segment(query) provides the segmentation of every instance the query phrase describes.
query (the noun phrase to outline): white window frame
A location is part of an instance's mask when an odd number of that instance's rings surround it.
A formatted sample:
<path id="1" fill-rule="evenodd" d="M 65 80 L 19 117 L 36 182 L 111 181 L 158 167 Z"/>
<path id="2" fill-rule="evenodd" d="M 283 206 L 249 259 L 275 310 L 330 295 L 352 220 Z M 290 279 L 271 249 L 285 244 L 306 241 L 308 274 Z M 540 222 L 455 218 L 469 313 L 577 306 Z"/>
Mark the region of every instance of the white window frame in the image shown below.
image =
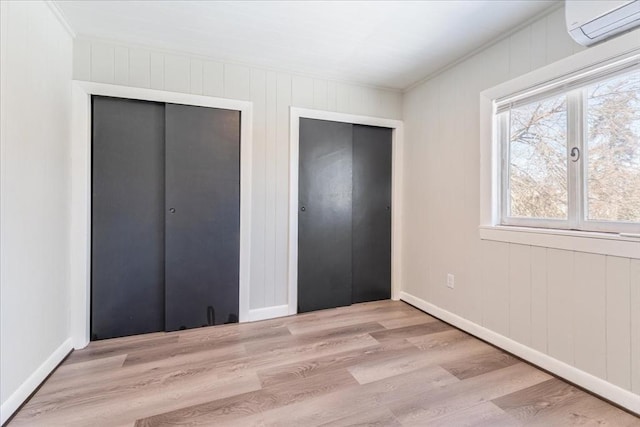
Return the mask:
<path id="1" fill-rule="evenodd" d="M 566 96 L 567 130 L 567 151 L 566 155 L 567 167 L 567 219 L 559 219 L 509 216 L 510 187 L 509 182 L 510 146 L 510 109 L 496 115 L 496 134 L 501 162 L 499 170 L 500 196 L 499 200 L 500 224 L 504 225 L 601 232 L 624 233 L 640 233 L 640 223 L 636 222 L 590 220 L 586 217 L 587 203 L 587 172 L 588 160 L 586 130 L 585 126 L 587 118 L 586 95 L 588 88 L 592 83 L 588 83 L 583 86 L 563 92 L 550 94 L 548 98 L 561 95 Z M 632 67 L 605 74 L 601 80 L 605 81 L 630 72 L 640 70 L 640 64 Z M 579 158 L 574 162 L 571 158 L 571 152 L 574 148 L 578 148 Z M 545 95 L 539 100 L 548 99 Z"/>
<path id="2" fill-rule="evenodd" d="M 480 199 L 480 239 L 500 241 L 634 258 L 640 258 L 640 234 L 633 223 L 615 223 L 617 233 L 612 230 L 610 223 L 602 221 L 567 222 L 562 228 L 552 220 L 542 220 L 533 227 L 515 218 L 502 222 L 502 211 L 504 204 L 501 191 L 504 185 L 501 169 L 503 151 L 500 146 L 499 129 L 496 101 L 503 101 L 514 95 L 520 99 L 562 88 L 568 80 L 572 81 L 595 70 L 599 72 L 627 60 L 632 61 L 640 55 L 640 29 L 600 44 L 539 69 L 484 91 L 480 95 L 480 150 L 481 154 Z M 576 198 L 582 198 L 583 184 L 582 170 L 571 172 L 569 178 L 573 186 L 579 189 L 569 201 L 570 208 L 579 214 L 575 218 L 584 218 L 582 205 Z M 568 100 L 568 116 L 568 120 L 576 120 L 575 110 L 583 108 L 583 101 L 569 106 L 572 101 Z M 575 146 L 576 137 L 568 133 L 568 150 Z M 583 132 L 582 123 L 573 124 L 574 131 Z M 581 156 L 585 151 L 580 146 Z"/>
<path id="3" fill-rule="evenodd" d="M 509 175 L 510 153 L 509 145 L 510 125 L 510 110 L 503 114 L 495 116 L 497 145 L 499 151 L 500 165 L 498 173 L 500 177 L 498 181 L 500 198 L 498 199 L 499 207 L 500 224 L 504 225 L 545 228 L 554 229 L 570 229 L 575 228 L 572 218 L 571 212 L 574 206 L 574 202 L 570 197 L 572 184 L 574 181 L 574 169 L 571 164 L 567 161 L 567 181 L 569 193 L 567 202 L 569 214 L 567 220 L 544 218 L 514 217 L 508 215 L 510 190 L 509 181 Z M 569 122 L 571 121 L 569 102 L 569 98 L 567 96 L 567 145 L 569 151 L 571 144 L 571 138 Z M 567 157 L 570 155 L 568 150 L 567 152 Z"/>

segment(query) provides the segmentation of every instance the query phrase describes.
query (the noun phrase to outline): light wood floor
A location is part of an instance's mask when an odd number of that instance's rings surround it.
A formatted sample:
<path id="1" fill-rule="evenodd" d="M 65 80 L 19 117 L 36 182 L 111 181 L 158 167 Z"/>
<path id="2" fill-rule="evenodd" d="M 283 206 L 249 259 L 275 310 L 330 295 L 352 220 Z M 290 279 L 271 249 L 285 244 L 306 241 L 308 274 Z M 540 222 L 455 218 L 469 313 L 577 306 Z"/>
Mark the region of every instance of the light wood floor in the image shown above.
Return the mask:
<path id="1" fill-rule="evenodd" d="M 570 385 L 401 302 L 381 301 L 254 323 L 230 325 L 93 342 L 85 349 L 73 352 L 11 421 L 9 425 L 120 426 L 198 425 L 248 426 L 257 425 L 307 426 L 327 425 L 506 426 L 529 425 L 549 426 L 586 425 L 640 426 L 640 419 Z"/>

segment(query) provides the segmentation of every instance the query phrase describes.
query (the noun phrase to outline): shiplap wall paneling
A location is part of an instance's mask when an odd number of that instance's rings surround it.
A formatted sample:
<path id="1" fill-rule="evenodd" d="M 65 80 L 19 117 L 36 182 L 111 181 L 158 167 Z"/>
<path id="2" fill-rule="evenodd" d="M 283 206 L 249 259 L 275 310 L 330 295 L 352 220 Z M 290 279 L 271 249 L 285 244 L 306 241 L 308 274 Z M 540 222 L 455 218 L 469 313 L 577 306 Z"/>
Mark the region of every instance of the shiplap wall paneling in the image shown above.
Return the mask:
<path id="1" fill-rule="evenodd" d="M 267 233 L 266 214 L 267 184 L 266 176 L 267 164 L 266 128 L 266 74 L 256 71 L 251 74 L 251 100 L 253 104 L 253 165 L 252 208 L 255 212 L 252 216 L 251 273 L 252 286 L 250 296 L 250 307 L 264 307 L 267 299 L 267 281 L 274 277 L 267 277 L 266 270 L 266 259 Z"/>
<path id="2" fill-rule="evenodd" d="M 257 156 L 259 165 L 253 170 L 262 182 L 259 186 L 262 193 L 259 197 L 259 204 L 255 209 L 259 214 L 254 226 L 258 233 L 257 246 L 253 253 L 256 254 L 255 273 L 259 275 L 256 279 L 257 294 L 251 306 L 260 307 L 266 307 L 275 305 L 275 240 L 275 193 L 268 190 L 268 183 L 274 183 L 274 163 L 267 160 L 274 147 L 274 133 L 276 129 L 276 123 L 268 119 L 275 109 L 275 80 L 272 76 L 268 81 L 266 70 L 251 69 L 251 99 L 254 104 L 254 141 L 258 141 L 261 153 Z"/>
<path id="3" fill-rule="evenodd" d="M 151 52 L 150 57 L 149 76 L 150 88 L 155 89 L 164 90 L 165 86 L 165 59 L 163 55 L 156 52 Z M 93 81 L 93 72 L 90 79 Z M 91 51 L 92 57 L 94 56 L 93 50 Z"/>
<path id="4" fill-rule="evenodd" d="M 421 289 L 425 298 L 431 300 L 431 287 L 426 285 L 433 282 L 432 273 L 432 246 L 422 248 L 424 240 L 432 236 L 431 225 L 433 218 L 428 208 L 430 202 L 435 203 L 436 201 L 428 201 L 426 187 L 434 185 L 431 177 L 434 172 L 431 168 L 419 168 L 417 164 L 404 162 L 403 173 L 405 178 L 418 179 L 424 184 L 425 191 L 421 193 L 408 193 L 409 187 L 405 184 L 403 189 L 404 211 L 403 220 L 414 225 L 412 233 L 403 233 L 403 250 L 409 252 L 424 250 L 422 263 L 416 263 L 403 257 L 402 264 L 403 277 L 410 280 L 403 280 L 404 290 L 413 294 L 420 294 Z M 411 108 L 405 108 L 403 115 L 404 119 L 412 122 L 417 125 L 405 130 L 405 137 L 407 141 L 418 141 L 428 132 L 437 112 L 430 107 L 438 102 L 436 94 L 432 93 L 430 98 L 425 95 L 436 86 L 432 84 L 425 84 L 416 90 L 415 96 L 411 98 Z M 404 158 L 430 158 L 432 154 L 428 151 L 434 146 L 414 143 L 405 145 Z M 431 99 L 431 103 L 426 103 L 427 99 Z"/>
<path id="5" fill-rule="evenodd" d="M 547 292 L 547 252 L 546 248 L 532 246 L 531 249 L 531 264 L 530 268 L 531 272 L 531 347 L 546 354 L 548 352 L 547 343 L 548 330 L 547 329 Z"/>
<path id="6" fill-rule="evenodd" d="M 115 84 L 124 85 L 128 85 L 129 75 L 129 61 L 130 61 L 128 49 L 119 46 L 114 48 L 114 80 Z"/>
<path id="7" fill-rule="evenodd" d="M 277 232 L 276 217 L 276 191 L 270 191 L 266 194 L 265 207 L 266 242 L 270 245 L 264 247 L 265 259 L 265 289 L 272 291 L 265 295 L 265 306 L 284 304 L 285 301 L 277 302 L 277 277 L 276 244 L 278 240 Z M 276 96 L 277 82 L 275 73 L 271 72 L 264 72 L 265 94 L 265 134 L 264 139 L 265 143 L 266 153 L 274 153 L 276 149 L 277 121 L 276 117 L 277 107 L 277 100 Z M 265 182 L 276 183 L 276 161 L 265 162 Z"/>
<path id="8" fill-rule="evenodd" d="M 314 85 L 314 94 L 313 109 L 328 110 L 328 82 L 326 81 L 316 79 L 313 83 Z"/>
<path id="9" fill-rule="evenodd" d="M 463 201 L 458 219 L 459 227 L 458 249 L 463 255 L 467 268 L 459 269 L 458 274 L 461 278 L 457 293 L 464 293 L 469 296 L 459 302 L 460 312 L 464 312 L 468 320 L 481 324 L 482 310 L 476 302 L 480 300 L 481 294 L 481 288 L 477 279 L 480 275 L 482 267 L 481 240 L 472 238 L 478 234 L 476 219 L 465 213 L 478 211 L 480 202 L 475 190 L 480 169 L 480 163 L 474 160 L 479 158 L 480 149 L 479 145 L 468 143 L 474 140 L 479 133 L 479 122 L 472 120 L 467 120 L 457 125 L 462 131 L 460 138 L 460 150 L 465 152 L 465 156 L 457 156 L 457 162 L 462 164 L 462 171 L 458 172 L 462 177 L 460 193 Z M 458 93 L 460 98 L 456 106 L 462 116 L 469 117 L 475 117 L 479 115 L 479 104 L 475 102 L 466 102 L 466 98 L 478 87 L 484 77 L 479 72 L 469 76 L 461 68 L 457 84 L 461 85 Z M 469 66 L 479 70 L 481 62 L 481 57 L 477 55 L 469 59 Z"/>
<path id="10" fill-rule="evenodd" d="M 575 366 L 601 378 L 606 378 L 606 352 L 607 348 L 606 339 L 606 257 L 602 255 L 579 252 L 575 252 L 574 259 L 574 281 L 573 285 L 574 317 L 573 322 L 575 342 L 574 356 Z"/>
<path id="11" fill-rule="evenodd" d="M 542 19 L 533 23 L 530 27 L 531 30 L 530 35 L 531 38 L 530 43 L 530 64 L 531 70 L 537 69 L 547 64 L 547 51 L 546 47 L 547 23 L 546 19 Z"/>
<path id="12" fill-rule="evenodd" d="M 509 246 L 498 242 L 484 241 L 483 246 L 484 260 L 483 258 L 484 273 L 482 277 L 484 288 L 484 296 L 482 303 L 484 312 L 483 319 L 483 326 L 488 328 L 503 335 L 508 336 L 509 332 L 509 301 L 510 297 L 509 276 Z"/>
<path id="13" fill-rule="evenodd" d="M 566 30 L 566 23 L 564 9 L 561 8 L 548 15 L 546 20 L 547 24 L 547 35 L 546 39 L 547 59 L 547 63 L 551 63 L 584 49 L 585 48 L 573 41 Z"/>
<path id="14" fill-rule="evenodd" d="M 510 43 L 509 39 L 504 39 L 491 46 L 485 51 L 482 54 L 483 61 L 481 71 L 484 78 L 480 83 L 480 87 L 473 91 L 479 93 L 483 89 L 494 86 L 502 82 L 509 80 L 510 76 L 509 72 L 510 68 L 509 54 L 510 50 Z"/>
<path id="15" fill-rule="evenodd" d="M 160 50 L 81 38 L 75 38 L 74 46 L 73 75 L 75 79 L 183 92 L 225 97 L 244 100 L 251 100 L 251 72 L 258 69 L 247 66 L 213 61 L 206 58 L 184 54 L 169 53 Z M 291 105 L 299 107 L 324 109 L 332 111 L 397 119 L 402 117 L 402 94 L 398 91 L 368 87 L 285 73 L 278 71 L 277 75 L 285 75 L 291 79 L 292 93 Z"/>
<path id="16" fill-rule="evenodd" d="M 575 338 L 573 332 L 574 280 L 574 252 L 554 249 L 547 249 L 547 261 L 548 325 L 548 347 L 549 355 L 572 365 L 574 364 L 574 344 Z"/>
<path id="17" fill-rule="evenodd" d="M 91 55 L 90 60 L 90 76 L 93 81 L 103 83 L 115 83 L 115 75 L 114 71 L 115 65 L 115 47 L 111 45 L 106 45 L 102 43 L 92 43 L 90 51 Z"/>
<path id="18" fill-rule="evenodd" d="M 410 223 L 414 225 L 412 231 L 404 236 L 405 242 L 410 242 L 411 246 L 404 250 L 414 253 L 424 253 L 423 263 L 405 263 L 403 274 L 408 280 L 404 281 L 405 286 L 419 289 L 428 283 L 438 283 L 444 286 L 445 277 L 440 276 L 438 281 L 438 260 L 441 255 L 439 248 L 429 244 L 425 252 L 423 246 L 424 242 L 435 237 L 439 230 L 437 223 L 440 210 L 431 208 L 440 203 L 442 195 L 437 191 L 439 168 L 437 164 L 427 168 L 416 162 L 405 166 L 412 169 L 408 174 L 405 168 L 405 192 L 404 196 L 405 206 L 403 212 L 406 219 L 409 214 Z M 407 114 L 413 111 L 416 127 L 406 130 L 412 134 L 407 140 L 418 141 L 424 134 L 429 139 L 437 137 L 439 130 L 438 125 L 440 118 L 441 111 L 439 107 L 439 87 L 436 83 L 424 85 L 417 97 L 416 104 L 425 108 L 417 110 L 408 109 Z M 435 158 L 440 155 L 441 146 L 433 144 L 406 144 L 407 149 L 412 151 L 404 158 Z M 416 179 L 423 183 L 426 191 L 408 193 L 406 185 L 408 179 Z M 425 297 L 434 300 L 434 287 L 430 286 L 425 291 Z"/>
<path id="19" fill-rule="evenodd" d="M 510 77 L 515 77 L 531 71 L 532 55 L 532 51 L 531 46 L 533 42 L 532 35 L 532 26 L 528 26 L 513 35 L 509 39 L 509 69 Z"/>
<path id="20" fill-rule="evenodd" d="M 289 155 L 289 110 L 292 103 L 292 79 L 289 74 L 277 73 L 276 80 L 277 91 L 276 96 L 276 136 L 273 166 L 275 173 L 275 198 L 276 202 L 275 221 L 275 230 L 276 240 L 274 244 L 277 262 L 276 269 L 276 283 L 280 285 L 275 288 L 276 305 L 287 304 L 288 292 L 286 287 L 281 285 L 287 283 L 288 271 L 288 265 L 286 261 L 288 254 L 288 197 L 289 175 L 288 171 Z"/>
<path id="21" fill-rule="evenodd" d="M 464 242 L 467 238 L 460 224 L 464 224 L 464 200 L 462 196 L 464 192 L 464 173 L 446 174 L 448 180 L 450 180 L 451 192 L 446 195 L 446 207 L 451 216 L 440 223 L 444 232 L 450 236 L 446 248 L 444 263 L 447 272 L 455 273 L 458 280 L 458 290 L 464 284 L 459 280 L 464 276 L 463 269 L 458 272 L 456 257 L 467 265 L 469 256 L 468 247 Z M 465 142 L 463 128 L 456 118 L 456 111 L 461 105 L 465 105 L 464 99 L 466 95 L 464 92 L 463 77 L 460 69 L 454 69 L 452 73 L 447 73 L 449 80 L 443 84 L 448 85 L 454 85 L 452 96 L 443 97 L 440 102 L 447 105 L 446 114 L 441 122 L 449 129 L 451 143 L 446 145 L 446 152 L 444 166 L 447 170 L 454 170 L 460 160 L 456 153 L 463 151 Z M 446 297 L 448 304 L 454 311 L 458 311 L 459 302 L 455 295 L 446 288 L 440 288 L 448 291 Z M 445 100 L 451 99 L 450 104 Z"/>
<path id="22" fill-rule="evenodd" d="M 630 271 L 630 289 L 631 335 L 631 359 L 632 363 L 631 370 L 631 388 L 633 392 L 640 394 L 640 259 L 632 259 Z"/>
<path id="23" fill-rule="evenodd" d="M 332 111 L 337 111 L 337 89 L 336 82 L 329 81 L 328 83 L 327 81 L 327 110 Z"/>
<path id="24" fill-rule="evenodd" d="M 206 96 L 223 97 L 224 93 L 224 64 L 217 62 L 205 60 L 203 64 L 203 94 Z"/>
<path id="25" fill-rule="evenodd" d="M 75 79 L 221 97 L 252 101 L 254 105 L 252 175 L 252 227 L 250 309 L 256 309 L 287 304 L 288 214 L 289 111 L 292 106 L 398 119 L 402 116 L 402 96 L 399 92 L 360 86 L 234 64 L 224 63 L 201 57 L 134 46 L 77 38 L 75 42 L 73 67 Z"/>
<path id="26" fill-rule="evenodd" d="M 422 207 L 422 213 L 427 219 L 427 239 L 436 239 L 443 242 L 444 235 L 438 224 L 442 223 L 446 214 L 446 210 L 434 208 L 444 203 L 445 192 L 437 191 L 437 183 L 440 177 L 446 173 L 441 162 L 437 162 L 426 169 L 418 163 L 414 165 L 414 175 L 405 179 L 405 186 L 409 179 L 420 176 L 427 172 L 427 182 L 432 183 L 434 192 L 421 194 L 419 199 L 417 194 L 406 194 L 405 200 L 418 206 L 411 205 L 404 212 L 416 210 Z M 437 286 L 430 286 L 428 293 L 433 300 L 438 301 L 443 305 L 447 302 L 441 298 L 443 289 L 438 289 L 437 284 L 444 286 L 446 278 L 441 275 L 441 266 L 444 260 L 444 255 L 438 246 L 430 245 L 426 252 L 424 262 L 428 264 L 429 282 Z M 440 106 L 442 78 L 438 78 L 431 87 L 432 100 L 427 106 L 430 113 L 429 118 L 419 116 L 418 120 L 425 119 L 429 120 L 422 129 L 429 137 L 436 138 L 440 135 L 440 123 L 444 113 Z M 439 144 L 426 146 L 425 158 L 443 158 L 445 146 Z M 423 242 L 417 240 L 413 249 L 419 253 L 422 249 Z M 414 218 L 420 223 L 420 216 Z M 415 136 L 419 138 L 420 134 Z"/>
<path id="27" fill-rule="evenodd" d="M 532 305 L 531 294 L 531 247 L 526 245 L 510 244 L 509 249 L 509 337 L 528 346 L 531 345 L 531 309 Z"/>
<path id="28" fill-rule="evenodd" d="M 434 223 L 433 233 L 442 243 L 437 252 L 430 255 L 435 257 L 431 262 L 431 270 L 434 282 L 444 284 L 432 289 L 432 297 L 440 301 L 443 308 L 455 311 L 457 302 L 453 291 L 445 286 L 448 274 L 455 274 L 458 270 L 454 265 L 452 254 L 457 251 L 456 238 L 457 231 L 455 227 L 459 214 L 455 207 L 456 202 L 453 193 L 460 175 L 446 173 L 452 169 L 452 154 L 457 144 L 456 139 L 456 127 L 455 119 L 456 95 L 454 91 L 451 96 L 443 97 L 438 97 L 438 107 L 440 111 L 438 122 L 433 124 L 437 127 L 439 134 L 451 141 L 451 144 L 439 146 L 439 153 L 434 153 L 440 160 L 437 172 L 441 177 L 445 177 L 451 189 L 451 192 L 442 192 L 435 202 L 443 209 L 437 211 L 439 215 L 433 217 Z M 456 83 L 456 73 L 446 73 L 442 76 L 443 80 L 441 84 L 445 87 Z"/>
<path id="29" fill-rule="evenodd" d="M 606 273 L 606 368 L 606 377 L 610 382 L 626 389 L 631 389 L 631 325 L 629 321 L 631 315 L 630 310 L 631 305 L 630 282 L 631 264 L 630 259 L 607 256 L 605 269 Z"/>
<path id="30" fill-rule="evenodd" d="M 150 72 L 151 64 L 151 57 L 150 52 L 139 49 L 129 49 L 129 73 L 128 84 L 132 86 L 144 88 L 151 88 L 151 76 Z M 79 43 L 84 44 L 88 42 L 80 40 Z"/>
<path id="31" fill-rule="evenodd" d="M 224 97 L 233 99 L 244 100 L 251 100 L 251 70 L 249 67 L 232 64 L 224 64 Z"/>
<path id="32" fill-rule="evenodd" d="M 565 32 L 564 9 L 560 7 L 482 51 L 413 88 L 405 93 L 403 108 L 407 146 L 404 168 L 405 182 L 405 209 L 403 243 L 403 279 L 405 291 L 415 296 L 622 387 L 640 393 L 640 261 L 540 247 L 483 241 L 478 238 L 479 210 L 479 123 L 478 96 L 481 91 L 582 50 Z M 456 273 L 456 287 L 452 290 L 446 288 L 446 272 Z"/>
<path id="33" fill-rule="evenodd" d="M 189 59 L 183 56 L 171 55 L 165 55 L 164 62 L 164 89 L 169 91 L 187 93 L 191 93 L 191 86 L 190 77 L 191 75 Z"/>
<path id="34" fill-rule="evenodd" d="M 76 38 L 73 43 L 73 58 L 72 62 L 73 76 L 75 79 L 88 81 L 91 80 L 91 41 Z"/>
<path id="35" fill-rule="evenodd" d="M 292 96 L 291 105 L 295 107 L 306 108 L 314 108 L 314 79 L 302 76 L 292 76 Z"/>
<path id="36" fill-rule="evenodd" d="M 347 113 L 351 110 L 349 103 L 349 91 L 348 93 L 349 88 L 347 84 L 341 83 L 336 83 L 336 112 Z"/>
<path id="37" fill-rule="evenodd" d="M 204 76 L 203 65 L 203 61 L 198 59 L 190 59 L 190 91 L 192 94 L 203 95 L 203 80 Z"/>

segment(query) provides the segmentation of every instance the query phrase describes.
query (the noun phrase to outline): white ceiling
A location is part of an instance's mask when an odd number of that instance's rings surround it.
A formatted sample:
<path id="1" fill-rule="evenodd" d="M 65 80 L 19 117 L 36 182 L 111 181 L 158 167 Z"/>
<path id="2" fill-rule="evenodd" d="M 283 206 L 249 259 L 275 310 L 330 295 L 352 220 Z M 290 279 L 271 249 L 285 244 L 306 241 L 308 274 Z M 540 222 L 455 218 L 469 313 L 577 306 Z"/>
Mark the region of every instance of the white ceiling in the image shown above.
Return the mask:
<path id="1" fill-rule="evenodd" d="M 552 5 L 555 1 L 476 0 L 464 1 L 62 1 L 58 3 L 74 31 L 80 36 L 101 38 L 202 55 L 222 61 L 233 62 L 383 87 L 403 89 L 479 47 Z"/>

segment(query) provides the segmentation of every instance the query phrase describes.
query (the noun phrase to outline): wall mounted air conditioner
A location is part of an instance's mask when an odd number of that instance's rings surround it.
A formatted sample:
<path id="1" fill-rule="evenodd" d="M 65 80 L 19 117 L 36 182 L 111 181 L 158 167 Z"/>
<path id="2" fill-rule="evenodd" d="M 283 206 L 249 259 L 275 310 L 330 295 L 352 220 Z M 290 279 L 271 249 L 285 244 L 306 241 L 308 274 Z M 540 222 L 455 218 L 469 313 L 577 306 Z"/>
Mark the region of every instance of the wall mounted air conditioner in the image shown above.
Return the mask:
<path id="1" fill-rule="evenodd" d="M 611 0 L 595 1 L 567 0 L 565 7 L 567 29 L 572 38 L 581 45 L 588 46 L 640 25 L 640 0 L 626 1 Z"/>

